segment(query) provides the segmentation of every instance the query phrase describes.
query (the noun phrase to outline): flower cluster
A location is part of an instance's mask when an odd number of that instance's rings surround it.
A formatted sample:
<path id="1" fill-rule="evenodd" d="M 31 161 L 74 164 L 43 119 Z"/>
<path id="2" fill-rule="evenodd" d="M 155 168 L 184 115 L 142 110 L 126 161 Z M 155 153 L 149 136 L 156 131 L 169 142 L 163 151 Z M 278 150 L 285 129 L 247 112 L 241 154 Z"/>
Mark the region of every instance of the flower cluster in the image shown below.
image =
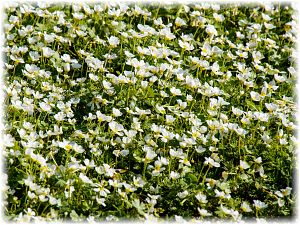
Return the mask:
<path id="1" fill-rule="evenodd" d="M 174 220 L 178 222 L 212 219 L 221 220 L 241 220 L 249 218 L 266 219 L 292 216 L 295 197 L 293 186 L 293 171 L 295 167 L 296 127 L 296 98 L 294 89 L 296 81 L 295 59 L 296 53 L 295 47 L 297 23 L 293 8 L 289 5 L 271 4 L 244 6 L 236 4 L 223 5 L 203 3 L 184 5 L 158 5 L 154 3 L 145 5 L 115 3 L 95 4 L 53 4 L 43 3 L 33 4 L 22 3 L 6 6 L 4 27 L 5 37 L 5 133 L 3 138 L 5 163 L 4 186 L 4 206 L 7 219 L 20 222 L 45 221 L 115 221 L 124 219 L 149 221 Z"/>

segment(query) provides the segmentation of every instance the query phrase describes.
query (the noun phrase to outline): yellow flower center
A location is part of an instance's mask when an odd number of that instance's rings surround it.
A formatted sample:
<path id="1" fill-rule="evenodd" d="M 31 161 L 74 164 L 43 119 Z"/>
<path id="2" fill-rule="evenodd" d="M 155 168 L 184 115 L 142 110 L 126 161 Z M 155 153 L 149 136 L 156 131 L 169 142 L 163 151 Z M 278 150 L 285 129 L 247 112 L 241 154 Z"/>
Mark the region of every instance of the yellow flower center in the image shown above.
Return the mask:
<path id="1" fill-rule="evenodd" d="M 72 145 L 68 144 L 65 146 L 66 151 L 67 150 L 71 150 L 72 149 Z"/>

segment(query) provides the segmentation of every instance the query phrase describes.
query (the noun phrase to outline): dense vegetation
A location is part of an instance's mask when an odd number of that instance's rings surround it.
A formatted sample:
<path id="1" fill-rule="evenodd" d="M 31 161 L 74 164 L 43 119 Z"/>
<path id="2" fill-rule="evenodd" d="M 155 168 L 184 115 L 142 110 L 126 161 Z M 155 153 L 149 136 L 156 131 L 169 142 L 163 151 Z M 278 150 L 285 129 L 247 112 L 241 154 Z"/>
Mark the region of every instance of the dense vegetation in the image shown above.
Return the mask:
<path id="1" fill-rule="evenodd" d="M 22 3 L 7 5 L 5 24 L 5 118 L 4 150 L 5 156 L 5 212 L 7 220 L 22 221 L 61 221 L 70 219 L 74 221 L 157 220 L 195 221 L 206 219 L 220 220 L 273 219 L 290 218 L 294 215 L 294 190 L 296 107 L 295 85 L 296 81 L 295 58 L 296 23 L 293 8 L 288 5 L 240 5 L 236 4 L 224 5 L 202 3 L 186 5 L 130 4 L 31 4 Z"/>

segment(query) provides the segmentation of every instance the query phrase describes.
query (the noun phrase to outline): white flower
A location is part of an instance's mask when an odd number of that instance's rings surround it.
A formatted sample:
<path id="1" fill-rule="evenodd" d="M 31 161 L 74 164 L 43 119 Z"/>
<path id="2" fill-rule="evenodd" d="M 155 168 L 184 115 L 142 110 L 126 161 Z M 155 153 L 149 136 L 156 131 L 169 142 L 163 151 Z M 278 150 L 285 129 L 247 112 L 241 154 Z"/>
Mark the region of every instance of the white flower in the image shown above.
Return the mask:
<path id="1" fill-rule="evenodd" d="M 262 52 L 257 51 L 253 51 L 252 54 L 253 59 L 254 63 L 259 64 L 261 59 L 265 58 L 264 57 L 261 53 Z"/>
<path id="2" fill-rule="evenodd" d="M 103 82 L 103 87 L 107 90 L 113 89 L 112 84 L 110 82 L 103 80 L 102 84 Z"/>
<path id="3" fill-rule="evenodd" d="M 134 175 L 133 180 L 133 184 L 137 187 L 143 187 L 144 186 L 146 182 L 140 177 L 135 177 Z"/>
<path id="4" fill-rule="evenodd" d="M 168 143 L 168 141 L 173 139 L 175 135 L 171 132 L 167 131 L 166 129 L 162 129 L 161 132 L 161 140 L 166 143 L 167 141 Z"/>
<path id="5" fill-rule="evenodd" d="M 220 164 L 219 163 L 214 161 L 213 159 L 209 157 L 205 157 L 205 161 L 204 164 L 214 167 L 220 167 Z"/>
<path id="6" fill-rule="evenodd" d="M 292 188 L 290 187 L 286 187 L 285 189 L 281 189 L 281 191 L 284 197 L 285 196 L 289 196 L 291 194 Z"/>
<path id="7" fill-rule="evenodd" d="M 124 129 L 123 125 L 120 124 L 114 121 L 113 121 L 109 123 L 109 127 L 113 132 L 114 133 L 119 134 L 117 135 L 123 136 L 122 130 L 123 132 L 124 130 Z"/>
<path id="8" fill-rule="evenodd" d="M 108 38 L 109 45 L 112 47 L 116 47 L 120 42 L 119 38 L 115 37 L 116 36 L 112 36 Z"/>
<path id="9" fill-rule="evenodd" d="M 54 40 L 56 36 L 54 33 L 49 34 L 49 35 L 45 33 L 44 34 L 44 39 L 46 43 L 52 43 Z"/>
<path id="10" fill-rule="evenodd" d="M 202 209 L 198 207 L 197 209 L 200 215 L 203 216 L 210 216 L 213 215 L 206 210 L 207 209 Z"/>
<path id="11" fill-rule="evenodd" d="M 58 33 L 62 32 L 62 29 L 56 26 L 54 26 L 53 29 L 56 33 Z"/>
<path id="12" fill-rule="evenodd" d="M 61 57 L 61 58 L 64 62 L 71 63 L 72 62 L 71 58 L 69 54 L 63 54 Z"/>
<path id="13" fill-rule="evenodd" d="M 143 89 L 147 88 L 148 85 L 148 81 L 141 81 L 141 85 Z"/>
<path id="14" fill-rule="evenodd" d="M 46 167 L 47 166 L 46 163 L 46 159 L 41 155 L 37 154 L 33 154 L 32 153 L 31 158 L 37 162 L 42 166 Z"/>
<path id="15" fill-rule="evenodd" d="M 269 21 L 273 19 L 268 15 L 263 13 L 261 14 L 264 21 Z"/>
<path id="16" fill-rule="evenodd" d="M 91 73 L 89 73 L 89 78 L 94 81 L 98 81 L 99 79 L 99 77 Z"/>
<path id="17" fill-rule="evenodd" d="M 23 179 L 25 185 L 28 186 L 29 186 L 34 183 L 35 177 L 31 175 L 28 175 L 26 179 Z"/>
<path id="18" fill-rule="evenodd" d="M 245 202 L 242 202 L 241 207 L 241 209 L 245 212 L 251 212 L 252 210 L 250 206 L 247 202 L 243 201 Z"/>
<path id="19" fill-rule="evenodd" d="M 206 198 L 207 198 L 206 195 L 205 195 L 200 192 L 201 193 L 199 193 L 196 195 L 195 196 L 197 200 L 201 203 L 207 203 L 208 202 Z"/>
<path id="20" fill-rule="evenodd" d="M 72 13 L 73 17 L 76 19 L 80 20 L 84 18 L 85 17 L 83 13 L 74 12 L 76 13 Z"/>
<path id="21" fill-rule="evenodd" d="M 245 169 L 249 169 L 250 167 L 250 165 L 245 161 L 240 160 L 240 168 Z"/>
<path id="22" fill-rule="evenodd" d="M 182 95 L 181 90 L 174 87 L 173 86 L 170 90 L 170 91 L 174 96 L 178 96 Z"/>
<path id="23" fill-rule="evenodd" d="M 75 152 L 79 153 L 83 153 L 85 151 L 83 147 L 82 146 L 77 144 L 78 143 L 74 143 L 72 147 Z"/>
<path id="24" fill-rule="evenodd" d="M 219 47 L 215 46 L 213 46 L 212 49 L 212 53 L 216 54 L 217 55 L 221 55 L 223 52 Z"/>
<path id="25" fill-rule="evenodd" d="M 34 51 L 30 51 L 29 54 L 33 62 L 34 61 L 38 61 L 40 58 L 40 54 L 38 52 Z"/>
<path id="26" fill-rule="evenodd" d="M 111 166 L 107 164 L 103 164 L 104 174 L 109 177 L 113 177 L 116 171 L 114 170 L 116 169 L 109 167 Z"/>
<path id="27" fill-rule="evenodd" d="M 51 108 L 52 109 L 50 104 L 49 104 L 45 102 L 40 102 L 39 105 L 42 110 L 46 112 L 51 112 Z"/>
<path id="28" fill-rule="evenodd" d="M 219 70 L 220 68 L 218 63 L 216 62 L 215 61 L 211 67 L 212 72 L 217 75 L 221 75 L 224 74 L 220 71 Z"/>
<path id="29" fill-rule="evenodd" d="M 161 162 L 157 160 L 157 161 L 154 162 L 154 170 L 152 171 L 152 175 L 154 176 L 158 176 L 161 172 L 165 170 L 165 169 L 166 168 L 162 167 L 162 163 Z"/>
<path id="30" fill-rule="evenodd" d="M 43 56 L 47 58 L 48 58 L 52 56 L 53 54 L 54 56 L 55 51 L 48 47 L 44 47 L 42 48 Z"/>
<path id="31" fill-rule="evenodd" d="M 204 56 L 210 56 L 212 54 L 212 50 L 210 44 L 206 42 L 205 42 L 202 48 L 201 55 Z"/>
<path id="32" fill-rule="evenodd" d="M 271 103 L 265 103 L 266 108 L 270 111 L 272 112 L 277 110 L 279 107 L 277 104 Z"/>
<path id="33" fill-rule="evenodd" d="M 267 204 L 266 204 L 263 202 L 259 200 L 253 200 L 254 204 L 253 202 L 254 207 L 258 210 L 262 209 L 267 208 Z"/>
<path id="34" fill-rule="evenodd" d="M 286 81 L 286 78 L 283 76 L 279 76 L 277 73 L 276 75 L 275 73 L 274 78 L 277 82 L 281 83 Z"/>
<path id="35" fill-rule="evenodd" d="M 223 191 L 218 191 L 220 190 L 216 189 L 214 191 L 216 195 L 215 194 L 216 197 L 228 199 L 231 198 L 231 195 L 227 193 L 227 194 Z"/>
<path id="36" fill-rule="evenodd" d="M 26 211 L 25 211 L 27 216 L 31 218 L 32 217 L 33 217 L 37 214 L 30 208 L 28 208 L 26 213 Z"/>
<path id="37" fill-rule="evenodd" d="M 161 96 L 166 98 L 170 96 L 164 91 L 160 91 L 160 94 Z"/>
<path id="38" fill-rule="evenodd" d="M 176 17 L 175 21 L 175 25 L 180 27 L 181 26 L 185 26 L 186 24 L 185 20 L 182 19 L 178 17 Z"/>
<path id="39" fill-rule="evenodd" d="M 268 122 L 269 118 L 269 114 L 267 113 L 260 113 L 257 115 L 257 119 L 263 122 Z"/>
<path id="40" fill-rule="evenodd" d="M 111 168 L 108 164 L 103 164 L 103 166 L 95 167 L 96 172 L 99 174 L 104 174 L 109 177 L 112 177 L 115 173 L 115 169 Z M 111 185 L 113 185 L 112 183 Z"/>
<path id="41" fill-rule="evenodd" d="M 283 198 L 284 197 L 282 193 L 283 192 L 277 191 L 275 191 L 275 193 L 278 197 Z"/>
<path id="42" fill-rule="evenodd" d="M 150 84 L 151 83 L 155 83 L 158 79 L 158 77 L 156 76 L 151 76 L 149 79 Z"/>
<path id="43" fill-rule="evenodd" d="M 115 108 L 112 109 L 113 113 L 112 113 L 114 117 L 119 117 L 123 114 L 120 112 L 121 111 Z"/>
<path id="44" fill-rule="evenodd" d="M 223 22 L 225 18 L 222 14 L 213 13 L 213 17 L 215 18 L 217 22 Z"/>
<path id="45" fill-rule="evenodd" d="M 261 95 L 258 93 L 254 91 L 251 91 L 250 94 L 253 101 L 260 101 L 261 99 Z"/>
<path id="46" fill-rule="evenodd" d="M 37 197 L 35 193 L 30 191 L 29 190 L 27 194 L 30 199 L 33 199 Z"/>
<path id="47" fill-rule="evenodd" d="M 283 199 L 279 198 L 278 197 L 277 203 L 278 201 L 278 206 L 281 207 L 283 207 L 285 203 L 285 201 Z"/>
<path id="48" fill-rule="evenodd" d="M 11 15 L 9 18 L 9 22 L 14 24 L 15 23 L 19 23 L 19 18 L 17 16 Z"/>
<path id="49" fill-rule="evenodd" d="M 151 110 L 149 109 L 144 110 L 140 109 L 137 107 L 135 107 L 136 113 L 132 113 L 138 115 L 150 115 L 151 114 Z"/>
<path id="50" fill-rule="evenodd" d="M 296 75 L 297 72 L 294 67 L 290 67 L 286 69 L 288 70 L 288 71 L 291 75 L 295 76 L 293 75 Z"/>
<path id="51" fill-rule="evenodd" d="M 253 161 L 258 164 L 262 163 L 262 158 L 260 157 L 257 158 Z"/>
<path id="52" fill-rule="evenodd" d="M 214 26 L 209 24 L 207 26 L 206 24 L 206 29 L 205 30 L 209 35 L 214 36 L 212 35 L 217 36 L 218 34 L 218 33 Z"/>
<path id="53" fill-rule="evenodd" d="M 90 160 L 86 158 L 84 161 L 84 165 L 85 164 L 87 168 L 94 168 L 95 166 L 94 160 L 91 160 L 90 162 Z"/>
<path id="54" fill-rule="evenodd" d="M 69 190 L 68 191 L 64 191 L 65 195 L 65 196 L 67 199 L 73 196 L 72 195 L 72 194 L 75 190 L 74 186 L 70 186 Z"/>
<path id="55" fill-rule="evenodd" d="M 237 128 L 234 128 L 234 130 L 237 134 L 241 136 L 245 136 L 247 133 L 248 132 L 244 129 L 239 127 L 235 127 Z"/>
<path id="56" fill-rule="evenodd" d="M 238 50 L 236 53 L 239 57 L 244 58 L 248 58 L 248 52 L 245 52 Z"/>
<path id="57" fill-rule="evenodd" d="M 184 42 L 180 40 L 179 41 L 179 46 L 185 50 L 186 50 L 190 51 L 194 49 L 194 46 L 188 42 Z"/>
<path id="58" fill-rule="evenodd" d="M 58 145 L 59 147 L 64 149 L 68 151 L 72 149 L 73 147 L 73 143 L 72 143 L 69 141 L 64 139 L 62 142 L 58 142 Z"/>
<path id="59" fill-rule="evenodd" d="M 15 142 L 15 138 L 10 134 L 4 134 L 3 141 L 5 147 L 13 147 Z"/>
<path id="60" fill-rule="evenodd" d="M 186 101 L 190 101 L 189 102 L 193 100 L 193 99 L 192 95 L 187 94 L 186 99 L 188 100 Z"/>
<path id="61" fill-rule="evenodd" d="M 97 197 L 96 198 L 97 203 L 105 207 L 106 206 L 105 202 L 107 200 L 105 198 L 101 198 Z"/>
<path id="62" fill-rule="evenodd" d="M 145 157 L 145 161 L 148 162 L 154 159 L 157 155 L 152 149 L 147 149 L 146 156 Z"/>
<path id="63" fill-rule="evenodd" d="M 166 28 L 161 29 L 159 32 L 160 35 L 164 37 L 167 41 L 169 41 L 177 37 L 171 32 L 171 31 L 169 27 L 164 27 Z"/>
<path id="64" fill-rule="evenodd" d="M 201 146 L 197 146 L 199 147 L 195 147 L 196 152 L 200 154 L 206 151 L 206 149 Z"/>
<path id="65" fill-rule="evenodd" d="M 177 195 L 177 196 L 182 199 L 184 198 L 189 194 L 187 190 L 186 190 L 182 192 L 179 192 Z"/>
<path id="66" fill-rule="evenodd" d="M 52 205 L 57 205 L 59 202 L 55 197 L 49 196 L 48 195 L 49 201 L 49 203 Z"/>
<path id="67" fill-rule="evenodd" d="M 172 115 L 166 115 L 166 122 L 167 124 L 171 124 L 175 121 L 176 117 L 175 119 Z"/>
<path id="68" fill-rule="evenodd" d="M 170 176 L 170 178 L 175 180 L 176 179 L 180 178 L 180 174 L 179 173 L 175 171 L 171 171 Z"/>
<path id="69" fill-rule="evenodd" d="M 65 114 L 62 112 L 58 112 L 58 113 L 54 115 L 54 118 L 58 121 L 63 121 L 65 118 Z"/>
<path id="70" fill-rule="evenodd" d="M 165 114 L 166 112 L 163 106 L 158 106 L 160 105 L 156 104 L 156 109 L 157 109 L 159 113 Z"/>

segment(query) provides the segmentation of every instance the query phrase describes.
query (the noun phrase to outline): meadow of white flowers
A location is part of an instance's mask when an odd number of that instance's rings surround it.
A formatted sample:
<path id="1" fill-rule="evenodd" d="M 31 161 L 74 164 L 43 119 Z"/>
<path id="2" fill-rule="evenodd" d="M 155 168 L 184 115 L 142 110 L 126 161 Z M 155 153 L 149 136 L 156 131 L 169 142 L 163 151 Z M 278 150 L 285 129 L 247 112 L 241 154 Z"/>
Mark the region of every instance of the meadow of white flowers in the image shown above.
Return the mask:
<path id="1" fill-rule="evenodd" d="M 3 137 L 5 162 L 4 211 L 6 220 L 23 222 L 54 221 L 160 221 L 253 220 L 257 219 L 274 220 L 293 217 L 295 213 L 295 186 L 294 182 L 296 135 L 296 71 L 295 67 L 297 23 L 293 8 L 287 4 L 258 4 L 252 5 L 195 3 L 186 5 L 149 3 L 145 5 L 132 3 L 106 3 L 93 4 L 43 3 L 13 3 L 6 7 L 3 25 L 5 36 L 4 57 L 5 102 L 4 117 L 5 133 Z"/>

